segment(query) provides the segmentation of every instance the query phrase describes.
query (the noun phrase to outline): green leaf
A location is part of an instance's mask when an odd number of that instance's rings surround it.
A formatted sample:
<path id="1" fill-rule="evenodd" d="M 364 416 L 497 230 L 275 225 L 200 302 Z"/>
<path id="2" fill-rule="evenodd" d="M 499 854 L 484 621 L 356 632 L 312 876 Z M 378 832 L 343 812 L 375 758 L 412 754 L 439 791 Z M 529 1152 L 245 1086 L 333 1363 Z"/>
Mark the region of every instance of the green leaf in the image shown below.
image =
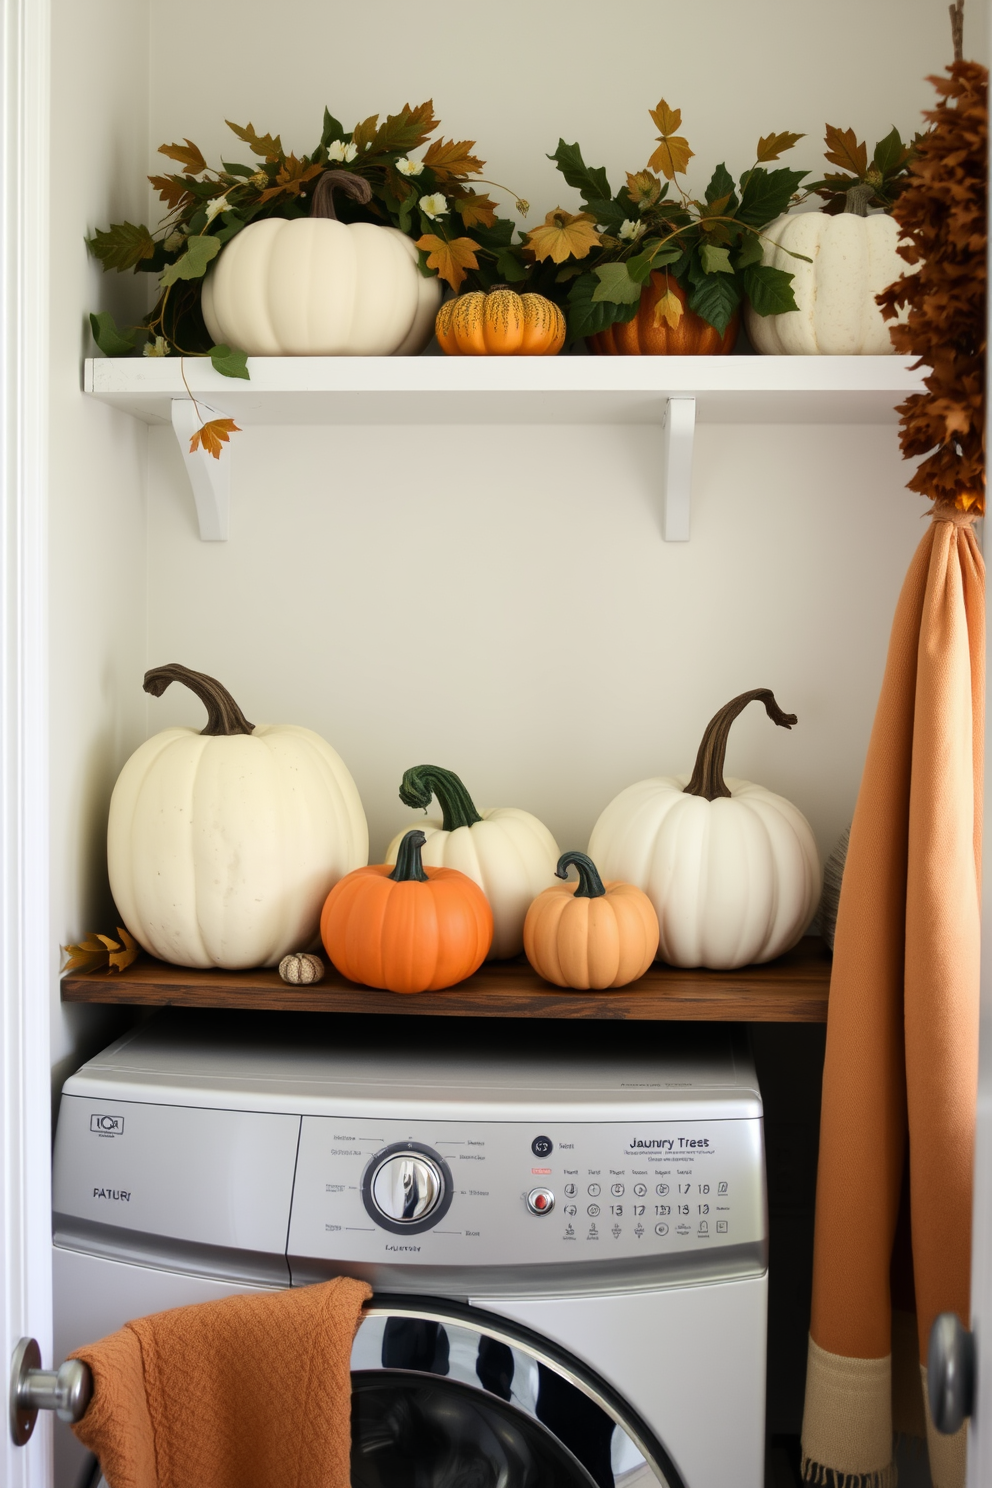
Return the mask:
<path id="1" fill-rule="evenodd" d="M 716 167 L 705 192 L 706 203 L 711 204 L 723 197 L 733 197 L 735 185 L 733 178 L 727 170 L 725 164 L 721 163 Z M 733 204 L 736 205 L 736 197 Z"/>
<path id="2" fill-rule="evenodd" d="M 563 175 L 568 185 L 579 191 L 585 201 L 607 202 L 612 200 L 613 194 L 604 168 L 592 168 L 585 165 L 578 142 L 569 146 L 560 138 L 556 152 L 548 157 L 556 163 L 558 169 Z"/>
<path id="3" fill-rule="evenodd" d="M 674 244 L 653 250 L 649 247 L 627 261 L 627 268 L 631 278 L 641 285 L 646 283 L 652 270 L 661 268 L 676 261 L 682 254 L 682 249 Z"/>
<path id="4" fill-rule="evenodd" d="M 113 269 L 119 272 L 137 268 L 141 261 L 151 257 L 155 250 L 155 242 L 146 226 L 126 222 L 112 225 L 109 230 L 98 230 L 92 239 L 85 240 L 90 253 L 101 262 L 105 271 Z"/>
<path id="5" fill-rule="evenodd" d="M 636 221 L 636 210 L 629 201 L 625 205 L 623 202 L 599 200 L 591 200 L 584 203 L 585 207 L 591 215 L 595 217 L 597 223 L 609 229 L 617 229 L 627 220 Z"/>
<path id="6" fill-rule="evenodd" d="M 230 175 L 239 177 L 250 178 L 255 172 L 257 168 L 236 163 L 222 162 L 223 169 Z"/>
<path id="7" fill-rule="evenodd" d="M 412 215 L 419 199 L 417 190 L 412 190 L 399 205 L 398 218 L 398 225 L 401 232 L 409 233 L 412 219 Z"/>
<path id="8" fill-rule="evenodd" d="M 189 239 L 186 253 L 166 269 L 162 276 L 161 284 L 165 288 L 179 280 L 191 280 L 200 278 L 204 275 L 209 264 L 220 252 L 221 244 L 216 235 L 193 237 Z"/>
<path id="9" fill-rule="evenodd" d="M 497 254 L 496 265 L 499 276 L 506 283 L 519 283 L 527 277 L 527 270 L 512 248 L 503 248 Z"/>
<path id="10" fill-rule="evenodd" d="M 341 123 L 331 115 L 325 105 L 322 134 L 320 142 L 321 147 L 325 148 L 335 140 L 344 138 L 345 132 Z"/>
<path id="11" fill-rule="evenodd" d="M 741 270 L 752 264 L 761 263 L 763 256 L 763 243 L 757 233 L 748 232 L 744 234 L 739 250 L 735 253 L 735 266 L 737 270 Z"/>
<path id="12" fill-rule="evenodd" d="M 247 354 L 238 350 L 233 350 L 225 344 L 218 344 L 210 348 L 209 355 L 214 369 L 223 376 L 251 380 L 247 367 Z"/>
<path id="13" fill-rule="evenodd" d="M 899 169 L 904 162 L 908 152 L 902 141 L 897 129 L 893 127 L 889 134 L 876 144 L 873 156 L 873 163 L 884 177 Z"/>
<path id="14" fill-rule="evenodd" d="M 593 291 L 591 299 L 595 303 L 608 302 L 616 304 L 638 304 L 641 293 L 641 284 L 632 278 L 625 263 L 611 263 L 595 267 L 592 271 L 600 281 Z"/>
<path id="15" fill-rule="evenodd" d="M 786 313 L 797 309 L 792 289 L 793 276 L 785 271 L 764 265 L 753 265 L 744 270 L 743 276 L 744 290 L 753 309 L 761 316 Z"/>
<path id="16" fill-rule="evenodd" d="M 108 311 L 97 314 L 90 314 L 89 318 L 94 341 L 100 350 L 107 356 L 124 356 L 133 351 L 136 345 L 136 339 L 131 333 L 122 333 L 117 327 L 113 317 Z"/>
<path id="17" fill-rule="evenodd" d="M 515 225 L 510 219 L 498 218 L 492 226 L 477 224 L 472 229 L 474 238 L 482 247 L 495 253 L 502 249 L 510 246 L 515 229 Z"/>
<path id="18" fill-rule="evenodd" d="M 720 273 L 725 274 L 733 274 L 735 270 L 730 261 L 730 254 L 728 248 L 715 246 L 709 243 L 703 243 L 700 249 L 700 259 L 704 270 L 707 275 Z"/>
<path id="19" fill-rule="evenodd" d="M 751 226 L 762 227 L 787 211 L 791 198 L 808 171 L 793 171 L 783 168 L 770 173 L 762 167 L 757 167 L 748 173 L 743 189 L 740 208 L 737 214 L 739 220 Z"/>
<path id="20" fill-rule="evenodd" d="M 687 298 L 688 307 L 697 313 L 722 335 L 739 305 L 741 296 L 736 277 L 728 277 L 722 274 L 705 275 L 692 287 Z"/>
<path id="21" fill-rule="evenodd" d="M 594 301 L 593 296 L 598 285 L 595 277 L 591 274 L 583 274 L 572 286 L 568 295 L 568 329 L 570 341 L 592 335 L 603 330 L 613 323 L 629 321 L 637 312 L 637 305 L 625 305 L 604 301 Z"/>

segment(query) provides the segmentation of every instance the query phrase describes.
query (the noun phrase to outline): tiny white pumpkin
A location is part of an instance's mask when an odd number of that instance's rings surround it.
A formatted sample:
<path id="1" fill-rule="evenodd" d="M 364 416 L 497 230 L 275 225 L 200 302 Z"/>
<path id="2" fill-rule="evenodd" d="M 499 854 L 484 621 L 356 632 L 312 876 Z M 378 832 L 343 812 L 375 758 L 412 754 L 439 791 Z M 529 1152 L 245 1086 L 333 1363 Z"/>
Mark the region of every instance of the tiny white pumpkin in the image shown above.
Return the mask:
<path id="1" fill-rule="evenodd" d="M 190 727 L 167 728 L 142 744 L 125 764 L 112 794 L 108 827 L 108 867 L 112 894 L 130 934 L 152 955 L 183 966 L 239 968 L 276 965 L 294 947 L 314 942 L 325 896 L 341 877 L 368 861 L 368 831 L 355 782 L 337 753 L 315 731 L 291 725 L 251 725 L 216 679 L 173 664 L 148 671 L 144 690 L 158 697 L 173 680 L 187 684 L 208 707 L 208 723 L 202 734 Z"/>
<path id="2" fill-rule="evenodd" d="M 747 781 L 722 778 L 729 725 L 749 701 L 760 700 L 775 723 L 790 728 L 797 719 L 781 711 L 769 689 L 757 689 L 735 698 L 710 721 L 700 746 L 693 775 L 651 778 L 625 789 L 604 809 L 593 830 L 588 850 L 605 878 L 624 879 L 642 889 L 650 897 L 660 921 L 659 957 L 674 966 L 728 969 L 768 961 L 790 949 L 803 936 L 818 903 L 821 877 L 819 858 L 812 830 L 802 813 L 786 799 Z"/>
<path id="3" fill-rule="evenodd" d="M 487 959 L 506 959 L 520 954 L 523 948 L 523 928 L 528 908 L 539 893 L 557 883 L 558 847 L 549 829 L 528 811 L 511 807 L 477 809 L 461 779 L 451 771 L 424 764 L 405 771 L 399 793 L 405 805 L 425 809 L 436 796 L 444 815 L 441 821 L 429 820 L 418 823 L 426 835 L 421 857 L 425 866 L 457 869 L 475 882 L 485 893 L 493 913 L 494 925 L 493 941 Z M 396 835 L 387 849 L 385 861 L 394 864 L 407 827 Z"/>
<path id="4" fill-rule="evenodd" d="M 269 218 L 247 225 L 224 246 L 203 283 L 201 307 L 206 326 L 215 343 L 231 345 L 253 356 L 412 355 L 419 353 L 431 338 L 443 290 L 438 278 L 421 275 L 416 248 L 409 237 L 395 228 L 363 222 L 344 224 L 334 214 L 333 189 L 341 188 L 365 202 L 371 194 L 365 179 L 348 172 L 328 171 L 321 176 L 313 193 L 310 217 L 294 219 Z"/>
<path id="5" fill-rule="evenodd" d="M 284 956 L 279 964 L 279 976 L 288 985 L 307 985 L 315 983 L 323 977 L 325 970 L 324 961 L 313 953 L 299 952 Z"/>
<path id="6" fill-rule="evenodd" d="M 763 263 L 793 275 L 792 287 L 798 310 L 777 315 L 759 316 L 749 304 L 745 310 L 746 330 L 754 348 L 762 354 L 813 355 L 884 355 L 894 353 L 888 322 L 884 321 L 875 296 L 911 269 L 896 251 L 901 234 L 897 222 L 885 213 L 863 216 L 852 210 L 835 215 L 813 212 L 782 216 L 762 231 Z"/>

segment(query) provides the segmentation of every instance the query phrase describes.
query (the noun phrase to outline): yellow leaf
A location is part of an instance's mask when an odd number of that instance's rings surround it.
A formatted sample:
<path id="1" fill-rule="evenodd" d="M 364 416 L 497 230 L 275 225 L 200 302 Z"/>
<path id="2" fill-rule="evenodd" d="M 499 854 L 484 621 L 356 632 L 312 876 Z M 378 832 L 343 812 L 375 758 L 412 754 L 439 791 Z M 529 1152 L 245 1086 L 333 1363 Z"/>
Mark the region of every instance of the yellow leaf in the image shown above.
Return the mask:
<path id="1" fill-rule="evenodd" d="M 689 160 L 694 154 L 685 138 L 676 136 L 661 138 L 657 149 L 648 162 L 649 168 L 661 171 L 667 179 L 673 180 L 676 174 L 685 172 Z"/>
<path id="2" fill-rule="evenodd" d="M 599 246 L 601 239 L 595 228 L 595 218 L 587 213 L 571 214 L 559 207 L 546 215 L 545 224 L 528 232 L 527 243 L 538 262 L 551 257 L 553 262 L 560 264 L 570 257 L 580 259 L 586 257 L 594 247 Z"/>
<path id="3" fill-rule="evenodd" d="M 659 198 L 661 186 L 659 179 L 649 171 L 645 170 L 635 174 L 627 173 L 627 192 L 630 200 L 639 207 L 646 207 L 651 205 Z"/>
<path id="4" fill-rule="evenodd" d="M 61 948 L 68 959 L 63 969 L 64 974 L 83 974 L 106 969 L 115 960 L 115 953 L 127 957 L 122 965 L 127 965 L 139 953 L 133 941 L 119 928 L 118 932 L 126 942 L 126 949 L 122 951 L 122 947 L 110 937 L 91 932 L 86 934 L 79 944 L 71 944 Z"/>
<path id="5" fill-rule="evenodd" d="M 480 172 L 484 163 L 469 153 L 474 145 L 475 141 L 449 142 L 440 139 L 431 143 L 423 158 L 423 165 L 432 170 L 440 180 L 453 176 L 459 176 Z"/>
<path id="6" fill-rule="evenodd" d="M 654 324 L 656 328 L 660 327 L 663 321 L 671 328 L 676 330 L 682 317 L 683 309 L 681 302 L 669 287 L 656 303 L 654 311 Z"/>
<path id="7" fill-rule="evenodd" d="M 792 148 L 804 135 L 800 133 L 783 132 L 759 138 L 756 160 L 763 163 L 777 160 L 783 152 Z"/>
<path id="8" fill-rule="evenodd" d="M 121 939 L 122 947 L 115 947 L 109 956 L 109 964 L 111 970 L 123 971 L 136 959 L 139 953 L 139 948 L 134 940 L 123 927 L 117 927 L 117 932 Z"/>
<path id="9" fill-rule="evenodd" d="M 231 121 L 227 120 L 228 127 L 243 141 L 248 144 L 251 150 L 255 155 L 271 161 L 279 159 L 283 154 L 280 136 L 258 135 L 250 123 L 243 127 L 235 124 Z"/>
<path id="10" fill-rule="evenodd" d="M 354 143 L 359 154 L 372 144 L 377 132 L 378 120 L 378 113 L 356 125 L 352 135 L 352 143 Z"/>
<path id="11" fill-rule="evenodd" d="M 188 173 L 195 175 L 199 174 L 207 170 L 207 164 L 197 146 L 187 138 L 184 145 L 175 144 L 159 146 L 159 152 L 184 165 Z"/>
<path id="12" fill-rule="evenodd" d="M 219 460 L 223 445 L 229 441 L 230 433 L 241 431 L 232 418 L 222 418 L 206 422 L 193 434 L 190 443 L 190 454 L 194 453 L 201 445 L 205 452 Z"/>
<path id="13" fill-rule="evenodd" d="M 666 137 L 673 134 L 680 127 L 682 119 L 681 111 L 677 109 L 671 110 L 663 98 L 656 109 L 650 110 L 650 116 L 658 129 L 661 135 Z"/>
<path id="14" fill-rule="evenodd" d="M 476 254 L 477 244 L 469 238 L 458 238 L 448 242 L 434 234 L 424 234 L 417 242 L 415 246 L 428 254 L 427 267 L 433 269 L 457 292 L 466 275 L 465 269 L 478 269 Z"/>
<path id="15" fill-rule="evenodd" d="M 497 205 L 489 196 L 473 192 L 467 192 L 464 196 L 456 199 L 455 206 L 467 229 L 477 225 L 493 226 L 496 220 Z"/>

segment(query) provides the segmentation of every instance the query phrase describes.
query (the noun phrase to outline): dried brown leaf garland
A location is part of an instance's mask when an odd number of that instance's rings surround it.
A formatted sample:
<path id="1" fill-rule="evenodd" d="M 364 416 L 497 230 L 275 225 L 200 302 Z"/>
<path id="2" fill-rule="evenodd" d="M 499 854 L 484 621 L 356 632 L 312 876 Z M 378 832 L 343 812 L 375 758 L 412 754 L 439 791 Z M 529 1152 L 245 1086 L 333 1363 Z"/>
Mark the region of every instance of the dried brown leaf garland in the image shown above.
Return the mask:
<path id="1" fill-rule="evenodd" d="M 953 503 L 959 509 L 985 513 L 985 375 L 987 266 L 986 185 L 988 122 L 988 70 L 975 62 L 957 61 L 947 69 L 948 76 L 930 78 L 941 100 L 925 117 L 935 127 L 921 142 L 907 185 L 892 209 L 907 241 L 898 252 L 919 271 L 901 278 L 877 297 L 886 319 L 893 319 L 902 307 L 910 309 L 906 323 L 891 327 L 895 351 L 919 358 L 915 365 L 931 369 L 924 382 L 928 392 L 912 396 L 899 406 L 903 457 L 926 456 L 907 486 L 933 500 Z"/>
<path id="2" fill-rule="evenodd" d="M 87 933 L 79 944 L 71 944 L 60 948 L 68 958 L 63 969 L 63 974 L 86 974 L 97 970 L 124 971 L 139 955 L 139 947 L 125 929 L 117 927 L 120 943 L 111 938 L 97 933 Z"/>

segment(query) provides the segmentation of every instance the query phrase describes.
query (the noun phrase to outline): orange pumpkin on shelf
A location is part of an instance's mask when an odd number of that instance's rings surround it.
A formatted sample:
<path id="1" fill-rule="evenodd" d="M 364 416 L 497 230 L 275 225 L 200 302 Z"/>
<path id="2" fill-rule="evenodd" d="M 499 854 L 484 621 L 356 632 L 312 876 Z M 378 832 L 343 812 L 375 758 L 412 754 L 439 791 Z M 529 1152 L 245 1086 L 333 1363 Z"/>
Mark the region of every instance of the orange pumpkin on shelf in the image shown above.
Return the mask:
<path id="1" fill-rule="evenodd" d="M 534 293 L 519 294 L 504 285 L 487 292 L 477 291 L 462 295 L 443 304 L 436 317 L 435 332 L 440 347 L 448 355 L 556 355 L 565 342 L 566 324 L 562 312 L 551 300 Z"/>
<path id="2" fill-rule="evenodd" d="M 333 963 L 344 976 L 355 982 L 400 993 L 414 993 L 448 987 L 473 974 L 485 959 L 493 938 L 493 915 L 486 896 L 472 880 L 454 868 L 424 868 L 420 857 L 426 834 L 414 828 L 404 836 L 395 865 L 381 864 L 356 869 L 338 882 L 325 901 L 320 924 L 321 939 Z"/>
<path id="3" fill-rule="evenodd" d="M 561 855 L 556 869 L 557 877 L 565 879 L 570 865 L 577 869 L 578 883 L 548 887 L 532 902 L 524 923 L 524 945 L 527 959 L 540 976 L 556 985 L 582 990 L 622 987 L 642 976 L 652 964 L 660 942 L 658 917 L 648 896 L 629 882 L 615 881 L 604 884 L 592 860 L 582 852 L 570 851 Z"/>
<path id="4" fill-rule="evenodd" d="M 642 291 L 637 314 L 627 323 L 616 323 L 589 338 L 591 349 L 598 355 L 725 355 L 732 352 L 738 332 L 740 316 L 736 311 L 722 335 L 699 315 L 688 308 L 685 289 L 665 270 L 654 270 Z M 682 315 L 674 328 L 663 319 L 659 325 L 655 325 L 655 308 L 660 298 L 670 290 L 682 305 Z"/>

